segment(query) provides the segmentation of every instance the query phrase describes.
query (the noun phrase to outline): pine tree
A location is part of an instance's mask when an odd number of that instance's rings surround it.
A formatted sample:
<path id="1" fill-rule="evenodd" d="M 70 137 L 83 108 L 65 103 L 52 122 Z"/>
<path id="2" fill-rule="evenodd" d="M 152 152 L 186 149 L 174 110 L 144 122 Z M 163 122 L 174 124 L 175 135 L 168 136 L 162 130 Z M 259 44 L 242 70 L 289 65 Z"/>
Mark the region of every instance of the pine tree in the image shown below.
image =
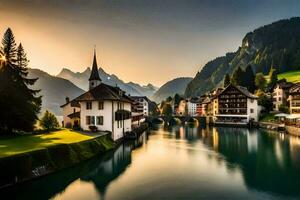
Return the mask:
<path id="1" fill-rule="evenodd" d="M 27 68 L 28 61 L 22 45 L 17 46 L 15 41 L 14 36 L 10 28 L 8 28 L 4 35 L 2 42 L 2 46 L 0 52 L 3 58 L 4 62 L 1 63 L 0 76 L 0 108 L 2 112 L 0 116 L 0 130 L 10 133 L 16 130 L 31 131 L 34 127 L 34 125 L 37 119 L 37 114 L 39 113 L 41 105 L 41 97 L 36 97 L 36 95 L 39 91 L 30 89 L 27 87 L 34 84 L 37 79 L 31 79 L 27 78 L 28 73 Z"/>
<path id="2" fill-rule="evenodd" d="M 255 84 L 255 76 L 253 71 L 251 65 L 248 65 L 243 73 L 243 74 L 242 78 L 243 77 L 241 82 L 243 83 L 241 85 L 245 87 L 251 92 L 253 93 L 254 92 L 256 87 Z"/>
<path id="3" fill-rule="evenodd" d="M 228 86 L 229 85 L 231 81 L 230 82 L 230 77 L 228 73 L 225 75 L 223 86 L 224 88 Z"/>
<path id="4" fill-rule="evenodd" d="M 231 83 L 235 85 L 241 85 L 242 81 L 242 79 L 241 81 L 243 75 L 243 71 L 239 66 L 234 72 L 231 78 Z"/>

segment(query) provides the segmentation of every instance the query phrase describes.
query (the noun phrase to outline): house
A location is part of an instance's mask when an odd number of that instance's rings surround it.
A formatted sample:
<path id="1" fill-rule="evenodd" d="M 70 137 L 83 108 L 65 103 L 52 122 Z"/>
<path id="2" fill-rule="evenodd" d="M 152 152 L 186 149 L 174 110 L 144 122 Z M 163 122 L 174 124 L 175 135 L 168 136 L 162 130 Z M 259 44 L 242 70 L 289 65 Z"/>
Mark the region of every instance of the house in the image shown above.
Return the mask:
<path id="1" fill-rule="evenodd" d="M 196 116 L 197 114 L 197 108 L 200 103 L 200 99 L 196 97 L 193 97 L 188 100 L 187 101 L 187 107 L 188 115 L 192 116 Z"/>
<path id="2" fill-rule="evenodd" d="M 300 83 L 295 84 L 294 86 L 290 88 L 289 93 L 289 99 L 288 97 L 289 102 L 289 106 L 290 114 L 293 115 L 291 114 L 297 115 L 297 113 L 300 117 Z"/>
<path id="3" fill-rule="evenodd" d="M 211 102 L 212 100 L 212 109 L 213 119 L 215 124 L 247 124 L 251 121 L 257 122 L 259 117 L 259 109 L 257 101 L 258 97 L 250 93 L 246 88 L 239 86 L 235 86 L 231 84 L 219 93 L 212 97 Z"/>
<path id="4" fill-rule="evenodd" d="M 290 88 L 295 84 L 288 82 L 284 81 L 286 80 L 277 81 L 279 82 L 274 86 L 272 90 L 272 94 L 273 110 L 275 111 L 279 111 L 279 108 L 281 104 L 288 106 L 289 103 L 288 102 L 289 92 Z"/>
<path id="5" fill-rule="evenodd" d="M 79 124 L 80 128 L 86 131 L 91 130 L 108 131 L 112 133 L 112 139 L 117 140 L 123 137 L 125 132 L 131 131 L 131 108 L 133 100 L 124 93 L 120 88 L 111 86 L 103 83 L 99 76 L 96 56 L 96 52 L 94 52 L 94 56 L 91 74 L 89 80 L 89 91 L 70 101 L 66 99 L 67 100 L 65 104 L 61 106 L 63 110 L 63 116 L 64 120 L 63 123 L 64 127 L 73 126 Z"/>
<path id="6" fill-rule="evenodd" d="M 145 96 L 130 96 L 130 98 L 134 100 L 132 108 L 132 112 L 140 113 L 144 116 L 149 116 L 149 105 L 151 101 Z"/>

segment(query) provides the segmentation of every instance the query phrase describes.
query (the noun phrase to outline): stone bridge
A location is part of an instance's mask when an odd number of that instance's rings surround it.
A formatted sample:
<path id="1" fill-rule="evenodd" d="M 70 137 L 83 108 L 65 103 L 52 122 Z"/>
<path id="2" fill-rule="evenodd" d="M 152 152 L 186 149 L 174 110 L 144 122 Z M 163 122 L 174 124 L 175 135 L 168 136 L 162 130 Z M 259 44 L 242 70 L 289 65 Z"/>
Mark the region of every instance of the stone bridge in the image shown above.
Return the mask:
<path id="1" fill-rule="evenodd" d="M 173 115 L 175 116 L 159 116 L 155 117 L 151 116 L 149 116 L 145 119 L 151 122 L 155 119 L 161 119 L 165 122 L 163 123 L 170 123 L 168 122 L 172 119 L 178 119 L 180 120 L 182 124 L 186 124 L 184 123 L 187 122 L 191 119 L 197 120 L 199 124 L 206 124 L 206 117 L 204 116 L 179 116 Z"/>

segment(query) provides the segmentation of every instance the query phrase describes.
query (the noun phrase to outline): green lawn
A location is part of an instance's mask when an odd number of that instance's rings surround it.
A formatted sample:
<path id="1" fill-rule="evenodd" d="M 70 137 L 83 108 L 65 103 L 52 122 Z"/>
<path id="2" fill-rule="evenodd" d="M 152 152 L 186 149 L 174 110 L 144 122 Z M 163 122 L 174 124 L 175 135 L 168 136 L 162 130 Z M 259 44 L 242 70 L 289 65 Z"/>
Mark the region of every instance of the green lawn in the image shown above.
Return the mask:
<path id="1" fill-rule="evenodd" d="M 289 71 L 291 72 L 287 72 L 279 74 L 278 75 L 278 80 L 284 79 L 284 78 L 289 82 L 296 83 L 300 82 L 300 71 Z M 265 78 L 268 82 L 269 80 L 269 76 L 267 75 L 265 75 Z"/>
<path id="2" fill-rule="evenodd" d="M 52 145 L 61 144 L 66 144 L 75 143 L 93 138 L 93 136 L 89 136 L 85 135 L 69 130 L 61 130 L 52 133 L 37 135 L 30 135 L 18 136 L 7 139 L 0 139 L 0 158 L 3 157 L 10 156 L 16 154 L 32 151 L 45 148 Z"/>
<path id="3" fill-rule="evenodd" d="M 288 82 L 292 82 L 295 83 L 300 82 L 300 71 L 291 71 L 289 72 L 283 73 L 278 75 L 278 78 L 279 80 L 285 78 Z"/>

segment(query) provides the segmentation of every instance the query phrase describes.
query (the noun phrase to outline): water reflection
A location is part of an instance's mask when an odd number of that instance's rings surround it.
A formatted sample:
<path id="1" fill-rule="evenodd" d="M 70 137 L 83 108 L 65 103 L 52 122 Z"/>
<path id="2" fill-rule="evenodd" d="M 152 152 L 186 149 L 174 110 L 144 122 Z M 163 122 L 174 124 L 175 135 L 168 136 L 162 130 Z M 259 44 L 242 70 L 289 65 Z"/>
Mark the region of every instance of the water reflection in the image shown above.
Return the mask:
<path id="1" fill-rule="evenodd" d="M 108 153 L 101 157 L 91 160 L 80 165 L 4 191 L 0 191 L 2 196 L 9 195 L 10 199 L 99 199 L 222 199 L 275 199 L 300 198 L 299 182 L 300 178 L 300 139 L 279 134 L 273 134 L 257 130 L 251 130 L 240 128 L 224 128 L 177 126 L 169 127 L 159 126 L 152 130 L 150 135 L 144 133 L 138 140 L 124 143 L 114 151 Z"/>
<path id="2" fill-rule="evenodd" d="M 300 142 L 298 138 L 268 133 L 256 130 L 252 130 L 235 128 L 213 128 L 212 131 L 206 131 L 210 134 L 204 134 L 203 142 L 210 147 L 224 156 L 229 165 L 229 169 L 233 164 L 238 166 L 242 171 L 245 183 L 251 189 L 270 192 L 276 194 L 299 197 L 300 193 L 299 187 L 300 173 Z"/>

